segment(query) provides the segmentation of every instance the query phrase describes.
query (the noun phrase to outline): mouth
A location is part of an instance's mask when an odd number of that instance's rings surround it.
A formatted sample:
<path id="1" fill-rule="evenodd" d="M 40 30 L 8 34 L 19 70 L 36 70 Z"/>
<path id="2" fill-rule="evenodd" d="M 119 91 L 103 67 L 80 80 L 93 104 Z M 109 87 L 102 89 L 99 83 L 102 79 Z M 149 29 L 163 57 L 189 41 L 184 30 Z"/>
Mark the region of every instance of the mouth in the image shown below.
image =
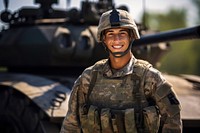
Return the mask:
<path id="1" fill-rule="evenodd" d="M 122 45 L 112 45 L 112 48 L 115 49 L 120 49 L 124 46 Z"/>

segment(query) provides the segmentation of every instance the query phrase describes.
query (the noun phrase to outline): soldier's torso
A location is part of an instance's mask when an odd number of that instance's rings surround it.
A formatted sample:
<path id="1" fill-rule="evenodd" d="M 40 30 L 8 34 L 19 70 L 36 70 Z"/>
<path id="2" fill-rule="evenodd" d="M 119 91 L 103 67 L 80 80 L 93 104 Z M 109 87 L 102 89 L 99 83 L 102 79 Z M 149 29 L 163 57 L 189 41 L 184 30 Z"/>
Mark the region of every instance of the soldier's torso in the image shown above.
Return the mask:
<path id="1" fill-rule="evenodd" d="M 160 121 L 159 120 L 159 115 L 155 106 L 149 106 L 149 104 L 144 93 L 144 79 L 147 71 L 146 71 L 148 67 L 143 62 L 139 62 L 133 65 L 133 69 L 125 69 L 130 71 L 126 71 L 122 70 L 112 74 L 110 70 L 102 71 L 101 69 L 97 69 L 96 73 L 93 76 L 91 83 L 92 87 L 90 86 L 87 96 L 90 97 L 85 101 L 88 101 L 87 106 L 83 106 L 80 111 L 80 117 L 84 133 L 90 133 L 94 132 L 99 133 L 133 133 L 131 132 L 140 133 L 151 133 L 156 133 L 158 130 Z"/>
<path id="2" fill-rule="evenodd" d="M 89 99 L 91 104 L 95 106 L 97 106 L 101 108 L 107 108 L 123 110 L 129 108 L 135 108 L 136 104 L 136 95 L 137 89 L 141 94 L 142 89 L 140 83 L 141 85 L 141 77 L 140 77 L 133 73 L 134 74 L 130 74 L 123 77 L 117 78 L 111 78 L 107 77 L 100 73 L 98 73 L 94 88 L 92 90 Z M 144 95 L 140 94 L 141 99 L 145 100 Z"/>

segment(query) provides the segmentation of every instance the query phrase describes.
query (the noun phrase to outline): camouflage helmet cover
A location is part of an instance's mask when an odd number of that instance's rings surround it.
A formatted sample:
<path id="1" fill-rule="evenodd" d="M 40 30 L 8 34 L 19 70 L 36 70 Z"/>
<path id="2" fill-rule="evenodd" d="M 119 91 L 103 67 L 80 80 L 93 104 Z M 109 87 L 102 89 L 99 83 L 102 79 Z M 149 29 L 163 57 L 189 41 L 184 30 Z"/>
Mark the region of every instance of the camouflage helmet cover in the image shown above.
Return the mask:
<path id="1" fill-rule="evenodd" d="M 97 36 L 98 42 L 101 42 L 102 40 L 102 32 L 107 29 L 112 28 L 122 27 L 127 28 L 131 30 L 132 30 L 133 34 L 133 36 L 135 39 L 139 39 L 140 37 L 137 27 L 134 21 L 128 12 L 124 10 L 116 9 L 112 9 L 114 10 L 110 10 L 102 14 L 99 22 Z"/>

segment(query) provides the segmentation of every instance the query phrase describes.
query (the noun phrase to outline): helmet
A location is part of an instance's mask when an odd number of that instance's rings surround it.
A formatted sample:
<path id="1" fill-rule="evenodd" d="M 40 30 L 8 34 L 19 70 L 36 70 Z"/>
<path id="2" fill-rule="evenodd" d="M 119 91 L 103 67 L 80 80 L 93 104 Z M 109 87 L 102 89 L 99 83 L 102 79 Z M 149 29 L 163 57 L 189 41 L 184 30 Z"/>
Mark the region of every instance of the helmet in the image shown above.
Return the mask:
<path id="1" fill-rule="evenodd" d="M 102 40 L 102 32 L 107 29 L 112 28 L 118 27 L 122 27 L 130 29 L 133 32 L 131 32 L 133 35 L 134 39 L 139 39 L 140 37 L 140 35 L 139 35 L 137 27 L 134 21 L 128 12 L 124 10 L 118 9 L 112 9 L 114 10 L 110 10 L 102 14 L 99 22 L 97 36 L 98 42 L 101 42 Z"/>

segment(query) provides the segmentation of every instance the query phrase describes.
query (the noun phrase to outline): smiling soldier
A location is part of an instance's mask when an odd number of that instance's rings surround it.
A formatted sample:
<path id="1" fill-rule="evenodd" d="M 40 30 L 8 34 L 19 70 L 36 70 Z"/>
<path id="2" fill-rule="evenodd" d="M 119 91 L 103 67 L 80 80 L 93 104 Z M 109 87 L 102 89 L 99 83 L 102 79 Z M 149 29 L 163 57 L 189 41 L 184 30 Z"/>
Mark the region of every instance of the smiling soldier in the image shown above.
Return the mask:
<path id="1" fill-rule="evenodd" d="M 99 23 L 97 36 L 100 43 L 105 46 L 107 52 L 109 52 L 109 58 L 101 60 L 94 64 L 93 66 L 86 68 L 76 81 L 73 87 L 69 102 L 69 109 L 62 126 L 61 133 L 156 133 L 160 131 L 163 133 L 182 133 L 182 123 L 180 113 L 180 104 L 171 84 L 165 79 L 159 71 L 146 61 L 135 58 L 131 50 L 133 40 L 140 38 L 137 27 L 130 15 L 127 11 L 117 9 L 113 9 L 102 14 Z"/>

